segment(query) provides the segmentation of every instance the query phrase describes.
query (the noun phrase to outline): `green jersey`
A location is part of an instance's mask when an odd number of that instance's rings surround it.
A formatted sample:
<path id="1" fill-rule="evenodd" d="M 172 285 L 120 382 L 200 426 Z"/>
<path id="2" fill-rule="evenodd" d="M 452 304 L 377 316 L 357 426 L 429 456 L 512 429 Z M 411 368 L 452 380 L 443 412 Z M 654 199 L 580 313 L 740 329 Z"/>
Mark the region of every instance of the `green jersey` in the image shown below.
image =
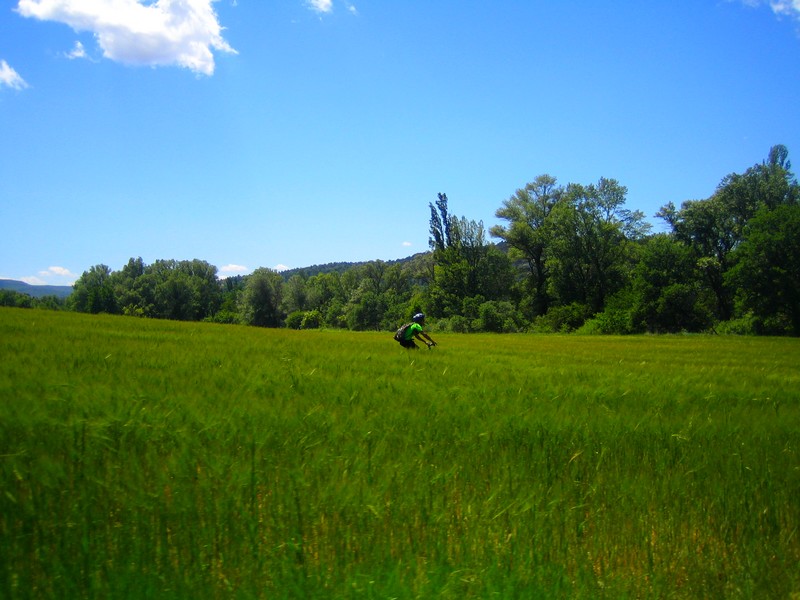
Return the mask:
<path id="1" fill-rule="evenodd" d="M 407 340 L 412 340 L 416 333 L 420 333 L 423 331 L 422 327 L 418 323 L 412 322 L 409 327 L 405 330 L 404 340 L 409 341 Z"/>

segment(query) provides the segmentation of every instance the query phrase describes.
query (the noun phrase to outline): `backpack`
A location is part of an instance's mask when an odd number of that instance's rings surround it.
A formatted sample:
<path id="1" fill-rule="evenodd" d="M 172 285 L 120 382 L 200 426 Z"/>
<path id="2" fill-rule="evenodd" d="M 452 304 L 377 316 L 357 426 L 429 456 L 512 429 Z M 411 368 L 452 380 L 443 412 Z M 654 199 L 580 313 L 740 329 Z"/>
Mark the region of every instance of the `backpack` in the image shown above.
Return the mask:
<path id="1" fill-rule="evenodd" d="M 398 329 L 394 336 L 394 340 L 400 342 L 405 339 L 405 335 L 408 329 L 412 323 L 407 323 Z"/>

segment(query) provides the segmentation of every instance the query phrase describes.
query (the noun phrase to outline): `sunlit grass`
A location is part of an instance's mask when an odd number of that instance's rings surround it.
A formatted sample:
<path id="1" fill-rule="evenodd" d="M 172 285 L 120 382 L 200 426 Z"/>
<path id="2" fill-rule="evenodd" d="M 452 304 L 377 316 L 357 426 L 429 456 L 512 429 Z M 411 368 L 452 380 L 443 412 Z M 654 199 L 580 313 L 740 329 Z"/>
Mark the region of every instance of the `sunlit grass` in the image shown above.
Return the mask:
<path id="1" fill-rule="evenodd" d="M 0 482 L 0 597 L 314 598 L 657 597 L 787 597 L 800 592 L 800 405 L 800 344 L 798 340 L 691 336 L 622 337 L 435 335 L 440 347 L 411 353 L 398 347 L 389 334 L 276 330 L 0 309 Z"/>

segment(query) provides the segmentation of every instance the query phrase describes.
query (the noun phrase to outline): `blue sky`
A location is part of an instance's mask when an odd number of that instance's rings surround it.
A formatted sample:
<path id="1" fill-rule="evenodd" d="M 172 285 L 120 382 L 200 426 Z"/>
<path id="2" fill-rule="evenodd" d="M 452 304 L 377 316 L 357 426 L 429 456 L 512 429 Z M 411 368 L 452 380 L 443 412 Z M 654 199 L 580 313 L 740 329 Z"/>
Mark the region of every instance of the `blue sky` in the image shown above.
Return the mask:
<path id="1" fill-rule="evenodd" d="M 540 174 L 554 175 L 560 184 L 593 182 L 612 177 L 628 188 L 627 208 L 642 210 L 656 229 L 664 226 L 654 215 L 664 203 L 709 197 L 724 176 L 765 160 L 770 147 L 781 142 L 800 165 L 800 0 L 458 0 L 157 0 L 14 0 L 0 5 L 0 277 L 40 284 L 68 284 L 100 262 L 118 271 L 132 256 L 145 260 L 199 258 L 217 266 L 221 276 L 245 274 L 258 267 L 300 267 L 336 261 L 391 260 L 427 250 L 429 203 L 445 191 L 452 213 L 492 225 L 503 201 Z"/>

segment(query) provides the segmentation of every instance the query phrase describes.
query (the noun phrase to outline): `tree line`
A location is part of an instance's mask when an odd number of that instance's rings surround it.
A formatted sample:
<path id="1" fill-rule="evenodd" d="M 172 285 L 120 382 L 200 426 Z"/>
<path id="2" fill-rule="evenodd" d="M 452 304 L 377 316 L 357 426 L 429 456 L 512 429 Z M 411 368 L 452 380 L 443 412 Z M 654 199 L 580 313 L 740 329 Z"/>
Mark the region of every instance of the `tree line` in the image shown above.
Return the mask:
<path id="1" fill-rule="evenodd" d="M 597 183 L 559 185 L 556 178 L 544 173 L 513 193 L 494 213 L 501 223 L 486 230 L 482 222 L 452 215 L 444 192 L 429 204 L 429 252 L 399 262 L 374 261 L 310 274 L 302 271 L 286 275 L 261 267 L 251 274 L 218 280 L 216 267 L 201 260 L 159 260 L 149 265 L 134 257 L 119 272 L 97 264 L 81 275 L 64 307 L 82 312 L 292 328 L 345 328 L 355 330 L 393 330 L 419 310 L 427 314 L 430 325 L 442 331 L 636 333 L 721 332 L 800 336 L 800 191 L 784 146 L 771 147 L 767 159 L 741 173 L 725 176 L 709 198 L 662 206 L 657 214 L 670 230 L 654 234 L 643 213 L 625 208 L 627 189 L 616 180 L 601 178 Z"/>

